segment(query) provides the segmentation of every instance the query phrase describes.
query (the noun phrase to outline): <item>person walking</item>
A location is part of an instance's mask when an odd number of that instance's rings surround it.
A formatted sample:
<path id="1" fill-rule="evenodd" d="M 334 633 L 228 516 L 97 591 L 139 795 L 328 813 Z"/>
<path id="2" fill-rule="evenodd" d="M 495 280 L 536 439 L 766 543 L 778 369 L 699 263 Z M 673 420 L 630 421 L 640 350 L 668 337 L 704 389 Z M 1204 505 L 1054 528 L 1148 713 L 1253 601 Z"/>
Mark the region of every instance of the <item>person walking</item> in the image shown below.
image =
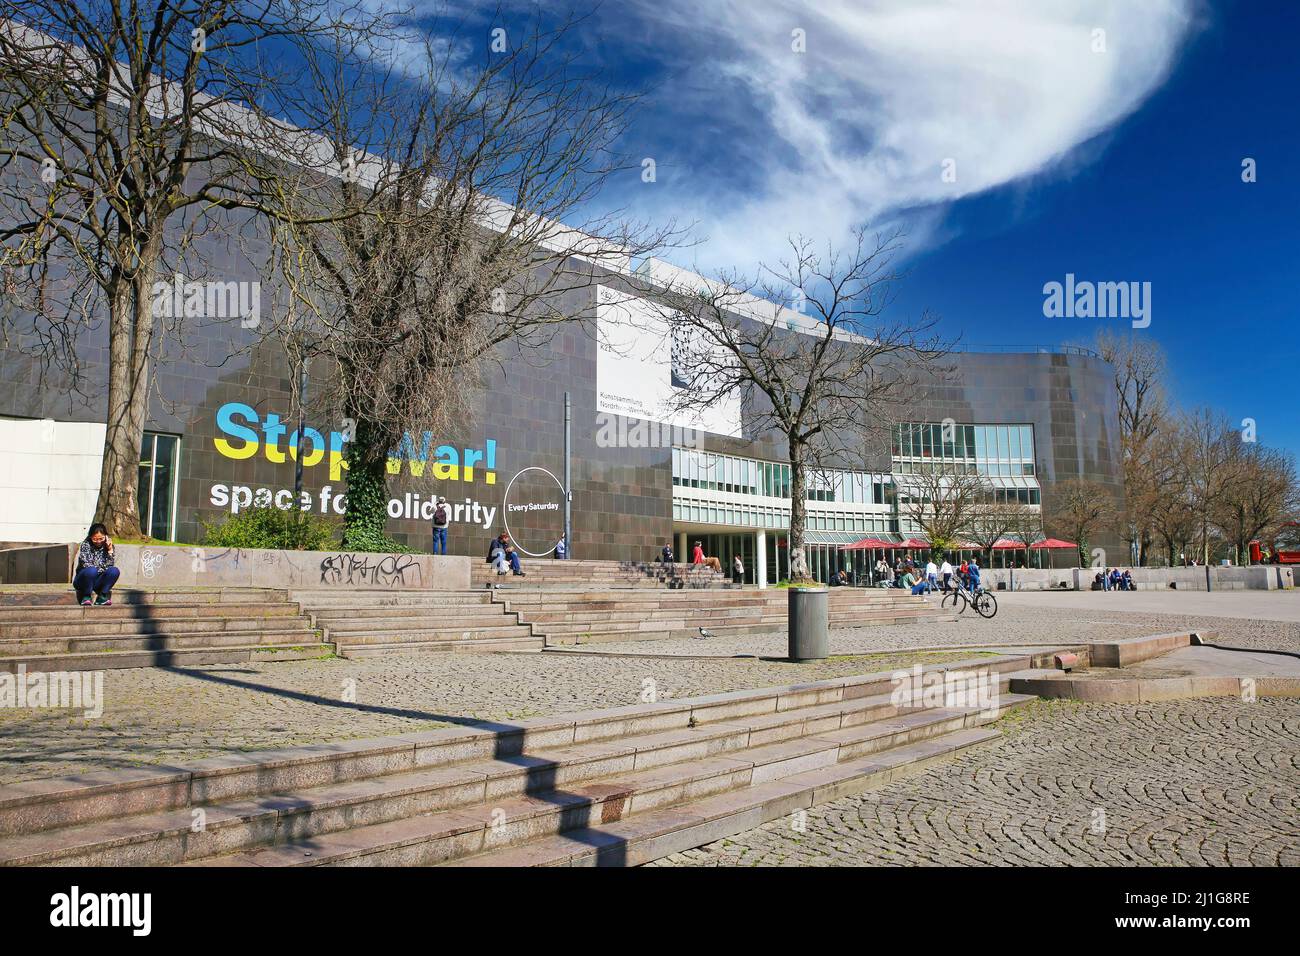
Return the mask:
<path id="1" fill-rule="evenodd" d="M 925 574 L 925 582 L 927 589 L 931 591 L 937 589 L 938 581 L 938 567 L 932 558 L 926 563 Z"/>
<path id="2" fill-rule="evenodd" d="M 944 556 L 939 572 L 941 579 L 941 588 L 945 593 L 950 589 L 951 580 L 954 570 L 952 565 L 946 556 Z"/>
<path id="3" fill-rule="evenodd" d="M 445 497 L 439 496 L 437 501 L 432 520 L 433 549 L 431 553 L 447 555 L 447 536 L 450 520 L 450 511 L 446 503 Z"/>
<path id="4" fill-rule="evenodd" d="M 79 548 L 73 581 L 73 585 L 79 604 L 83 606 L 112 606 L 111 591 L 120 575 L 120 570 L 115 565 L 114 545 L 107 534 L 105 524 L 93 523 Z"/>
<path id="5" fill-rule="evenodd" d="M 733 562 L 732 572 L 734 583 L 743 584 L 745 572 L 743 561 L 740 555 L 736 555 Z"/>

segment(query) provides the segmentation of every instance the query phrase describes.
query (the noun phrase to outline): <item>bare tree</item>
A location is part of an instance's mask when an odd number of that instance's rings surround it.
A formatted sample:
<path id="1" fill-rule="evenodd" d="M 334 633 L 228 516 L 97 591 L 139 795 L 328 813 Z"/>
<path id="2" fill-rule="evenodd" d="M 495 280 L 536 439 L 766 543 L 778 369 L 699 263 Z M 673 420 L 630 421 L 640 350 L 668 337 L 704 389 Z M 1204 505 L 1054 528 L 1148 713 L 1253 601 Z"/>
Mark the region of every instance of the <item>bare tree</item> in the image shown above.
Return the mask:
<path id="1" fill-rule="evenodd" d="M 46 313 L 50 342 L 68 347 L 101 308 L 107 314 L 109 342 L 104 451 L 97 515 L 115 536 L 139 537 L 138 465 L 158 329 L 153 290 L 175 221 L 212 211 L 257 207 L 255 182 L 249 189 L 250 150 L 266 148 L 267 116 L 289 111 L 296 88 L 276 51 L 343 28 L 376 36 L 378 20 L 365 14 L 363 0 L 201 0 L 119 3 L 112 0 L 0 0 L 0 95 L 3 99 L 0 199 L 0 239 L 6 285 L 25 277 L 37 291 L 35 305 Z M 61 288 L 60 303 L 44 293 Z"/>
<path id="2" fill-rule="evenodd" d="M 1266 532 L 1277 530 L 1297 513 L 1297 483 L 1294 461 L 1287 455 L 1252 442 L 1237 442 L 1233 456 L 1227 466 L 1229 476 L 1224 484 L 1223 491 L 1212 510 L 1212 521 L 1233 546 L 1236 563 L 1248 563 L 1249 543 Z"/>
<path id="3" fill-rule="evenodd" d="M 743 428 L 754 433 L 775 432 L 784 438 L 791 472 L 790 579 L 809 580 L 805 551 L 806 507 L 810 472 L 850 466 L 886 453 L 893 426 L 920 389 L 943 377 L 948 370 L 941 360 L 950 348 L 934 333 L 936 320 L 927 313 L 915 322 L 886 316 L 899 275 L 892 264 L 900 236 L 874 237 L 859 229 L 850 249 L 818 252 L 809 239 L 791 239 L 791 256 L 774 266 L 763 265 L 754 279 L 731 272 L 701 286 L 680 281 L 661 287 L 645 287 L 672 332 L 681 385 L 671 401 L 676 412 L 695 414 L 724 401 L 740 400 Z M 792 302 L 793 310 L 779 311 L 770 304 Z"/>
<path id="4" fill-rule="evenodd" d="M 1190 458 L 1190 441 L 1187 431 L 1176 421 L 1158 437 L 1156 455 L 1179 465 L 1161 485 L 1159 492 L 1151 501 L 1151 519 L 1153 529 L 1165 546 L 1167 564 L 1172 567 L 1185 561 L 1196 526 L 1196 512 L 1188 471 L 1183 463 Z"/>
<path id="5" fill-rule="evenodd" d="M 325 376 L 325 403 L 335 414 L 356 422 L 346 459 L 348 492 L 343 541 L 359 551 L 393 548 L 385 532 L 389 457 L 407 431 L 438 431 L 468 422 L 481 367 L 505 343 L 524 351 L 590 311 L 590 296 L 573 294 L 596 286 L 604 274 L 667 244 L 673 228 L 647 229 L 611 214 L 585 213 L 609 177 L 628 164 L 613 150 L 638 97 L 611 89 L 565 54 L 565 36 L 579 20 L 553 27 L 535 24 L 477 69 L 466 69 L 448 46 L 429 45 L 406 59 L 403 76 L 366 69 L 367 51 L 347 37 L 304 58 L 319 113 L 309 124 L 328 140 L 327 176 L 304 175 L 287 190 L 289 211 L 273 223 L 276 258 L 297 303 L 270 332 L 283 338 L 302 362 L 314 355 Z"/>
<path id="6" fill-rule="evenodd" d="M 1198 549 L 1205 564 L 1211 561 L 1211 534 L 1213 527 L 1212 516 L 1220 504 L 1232 479 L 1231 464 L 1236 456 L 1241 438 L 1224 417 L 1206 406 L 1186 414 L 1181 424 L 1182 470 L 1191 503 L 1196 515 L 1198 530 Z"/>
<path id="7" fill-rule="evenodd" d="M 1160 495 L 1162 486 L 1170 480 L 1178 463 L 1158 455 L 1160 432 L 1167 427 L 1169 415 L 1164 385 L 1167 369 L 1164 353 L 1158 343 L 1148 337 L 1121 335 L 1103 331 L 1096 337 L 1096 347 L 1101 357 L 1112 366 L 1118 406 L 1123 479 L 1125 488 L 1126 512 L 1120 530 L 1137 557 L 1138 565 L 1145 564 L 1153 532 L 1151 517 L 1155 499 Z"/>
<path id="8" fill-rule="evenodd" d="M 1016 540 L 1019 533 L 1027 532 L 1029 540 L 1023 541 L 1027 546 L 1039 538 L 1041 529 L 1041 512 L 1037 507 L 1017 502 L 999 502 L 995 500 L 987 500 L 975 509 L 970 526 L 964 533 L 965 537 L 980 547 L 987 565 L 992 566 L 994 546 L 1002 539 Z"/>
<path id="9" fill-rule="evenodd" d="M 1089 563 L 1089 542 L 1094 533 L 1114 523 L 1116 503 L 1114 495 L 1104 486 L 1099 483 L 1083 479 L 1070 479 L 1057 482 L 1053 488 L 1051 506 L 1047 511 L 1049 525 L 1060 529 L 1061 534 L 1077 544 L 1080 566 L 1086 567 Z"/>
<path id="10" fill-rule="evenodd" d="M 993 502 L 993 488 L 983 476 L 967 472 L 956 466 L 933 461 L 917 472 L 893 475 L 897 487 L 899 512 L 927 535 L 933 553 L 942 554 L 958 547 L 964 537 L 973 537 L 980 524 L 990 518 L 996 506 Z"/>

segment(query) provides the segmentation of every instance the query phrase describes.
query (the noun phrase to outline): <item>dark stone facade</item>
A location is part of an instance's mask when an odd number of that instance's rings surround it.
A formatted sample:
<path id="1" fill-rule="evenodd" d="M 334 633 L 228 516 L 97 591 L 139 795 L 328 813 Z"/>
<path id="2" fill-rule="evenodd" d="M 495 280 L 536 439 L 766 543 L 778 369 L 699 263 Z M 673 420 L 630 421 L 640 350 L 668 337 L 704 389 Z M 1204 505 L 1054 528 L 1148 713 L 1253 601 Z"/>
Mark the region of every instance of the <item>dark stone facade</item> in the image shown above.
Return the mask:
<path id="1" fill-rule="evenodd" d="M 390 481 L 390 497 L 407 507 L 413 495 L 422 503 L 441 493 L 453 505 L 471 501 L 495 512 L 490 522 L 481 508 L 478 521 L 454 522 L 449 541 L 453 554 L 485 553 L 488 537 L 502 526 L 503 495 L 511 478 L 525 467 L 542 467 L 563 478 L 564 393 L 572 397 L 574 557 L 649 560 L 672 535 L 671 448 L 601 448 L 597 443 L 597 346 L 594 334 L 594 290 L 584 290 L 586 319 L 559 330 L 544 347 L 529 350 L 507 349 L 487 371 L 476 405 L 481 414 L 456 434 L 431 436 L 429 459 L 441 444 L 481 452 L 496 443 L 492 483 L 482 462 L 457 480 L 435 478 L 428 464 L 423 475 L 413 476 L 407 463 Z M 275 414 L 291 433 L 295 427 L 290 368 L 279 348 L 226 321 L 187 330 L 183 347 L 173 340 L 156 370 L 148 429 L 181 435 L 176 538 L 198 542 L 203 526 L 228 512 L 237 487 L 283 492 L 294 487 L 294 461 L 272 462 L 264 442 L 244 459 L 223 454 L 218 439 L 225 439 L 227 451 L 248 452 L 247 444 L 218 428 L 218 410 L 230 402 L 248 406 L 262 423 Z M 1080 476 L 1103 482 L 1121 494 L 1116 411 L 1109 367 L 1093 356 L 1055 353 L 959 353 L 955 380 L 920 395 L 913 420 L 1033 424 L 1045 506 L 1050 512 L 1052 483 Z M 0 415 L 102 422 L 107 333 L 103 327 L 85 331 L 78 350 L 85 374 L 80 390 L 70 391 L 67 378 L 13 349 L 0 349 Z M 705 448 L 778 461 L 784 449 L 780 436 L 756 436 L 742 440 L 705 436 Z M 346 488 L 346 473 L 333 475 L 327 458 L 304 471 L 304 485 L 315 513 L 322 511 L 322 488 L 331 487 L 326 510 Z M 512 528 L 530 550 L 545 551 L 557 535 L 559 514 L 549 513 L 532 522 L 523 515 Z M 417 549 L 429 549 L 429 524 L 417 514 L 390 520 L 390 534 Z M 255 275 L 243 260 L 231 255 L 226 272 L 212 265 L 208 271 L 235 279 Z M 342 424 L 323 421 L 309 404 L 308 424 L 327 436 Z"/>

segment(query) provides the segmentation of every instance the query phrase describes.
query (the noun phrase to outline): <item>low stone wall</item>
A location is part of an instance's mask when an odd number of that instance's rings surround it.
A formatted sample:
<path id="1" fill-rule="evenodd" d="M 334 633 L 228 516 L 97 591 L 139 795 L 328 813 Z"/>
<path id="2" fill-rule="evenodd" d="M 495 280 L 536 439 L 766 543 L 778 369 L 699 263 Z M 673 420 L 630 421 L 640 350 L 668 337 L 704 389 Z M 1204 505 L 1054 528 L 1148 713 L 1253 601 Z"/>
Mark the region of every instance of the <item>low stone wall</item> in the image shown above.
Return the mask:
<path id="1" fill-rule="evenodd" d="M 1041 590 L 1066 588 L 1072 589 L 1076 588 L 1074 569 L 981 569 L 981 582 L 984 587 L 993 590 Z"/>
<path id="2" fill-rule="evenodd" d="M 994 590 L 1028 591 L 1054 589 L 1090 590 L 1098 568 L 1068 568 L 1064 569 L 982 569 L 980 578 L 985 587 Z M 1264 590 L 1287 589 L 1300 586 L 1300 567 L 1284 565 L 1258 565 L 1245 567 L 1210 566 L 1209 581 L 1211 590 Z M 1178 590 L 1207 590 L 1207 574 L 1205 566 L 1197 567 L 1153 568 L 1129 568 L 1136 590 L 1169 590 L 1172 584 Z"/>
<path id="3" fill-rule="evenodd" d="M 1258 565 L 1245 567 L 1209 566 L 1207 583 L 1207 567 L 1141 568 L 1129 569 L 1136 590 L 1263 590 L 1288 589 L 1296 586 L 1296 569 L 1279 565 Z M 1089 590 L 1098 568 L 1075 569 L 1078 589 Z"/>
<path id="4" fill-rule="evenodd" d="M 25 584 L 66 583 L 71 581 L 72 565 L 77 547 L 62 545 L 39 545 L 35 546 L 20 546 L 0 551 L 0 584 Z"/>
<path id="5" fill-rule="evenodd" d="M 346 587 L 387 589 L 454 590 L 470 588 L 470 558 L 464 556 L 302 551 L 118 544 L 115 549 L 116 563 L 121 571 L 119 587 L 256 587 L 279 588 Z M 9 584 L 68 583 L 77 549 L 76 544 L 14 550 L 0 554 L 0 582 Z"/>

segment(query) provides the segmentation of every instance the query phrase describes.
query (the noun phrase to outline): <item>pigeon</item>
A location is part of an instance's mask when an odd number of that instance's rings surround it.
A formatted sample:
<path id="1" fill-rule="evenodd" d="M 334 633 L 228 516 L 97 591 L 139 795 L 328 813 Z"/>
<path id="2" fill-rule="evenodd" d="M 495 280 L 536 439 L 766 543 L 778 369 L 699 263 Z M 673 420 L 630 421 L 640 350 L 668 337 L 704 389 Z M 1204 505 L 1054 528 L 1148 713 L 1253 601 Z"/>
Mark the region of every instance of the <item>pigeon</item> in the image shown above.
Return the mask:
<path id="1" fill-rule="evenodd" d="M 714 637 L 714 634 L 702 626 L 698 628 L 699 634 L 699 638 L 704 639 L 708 639 Z"/>

